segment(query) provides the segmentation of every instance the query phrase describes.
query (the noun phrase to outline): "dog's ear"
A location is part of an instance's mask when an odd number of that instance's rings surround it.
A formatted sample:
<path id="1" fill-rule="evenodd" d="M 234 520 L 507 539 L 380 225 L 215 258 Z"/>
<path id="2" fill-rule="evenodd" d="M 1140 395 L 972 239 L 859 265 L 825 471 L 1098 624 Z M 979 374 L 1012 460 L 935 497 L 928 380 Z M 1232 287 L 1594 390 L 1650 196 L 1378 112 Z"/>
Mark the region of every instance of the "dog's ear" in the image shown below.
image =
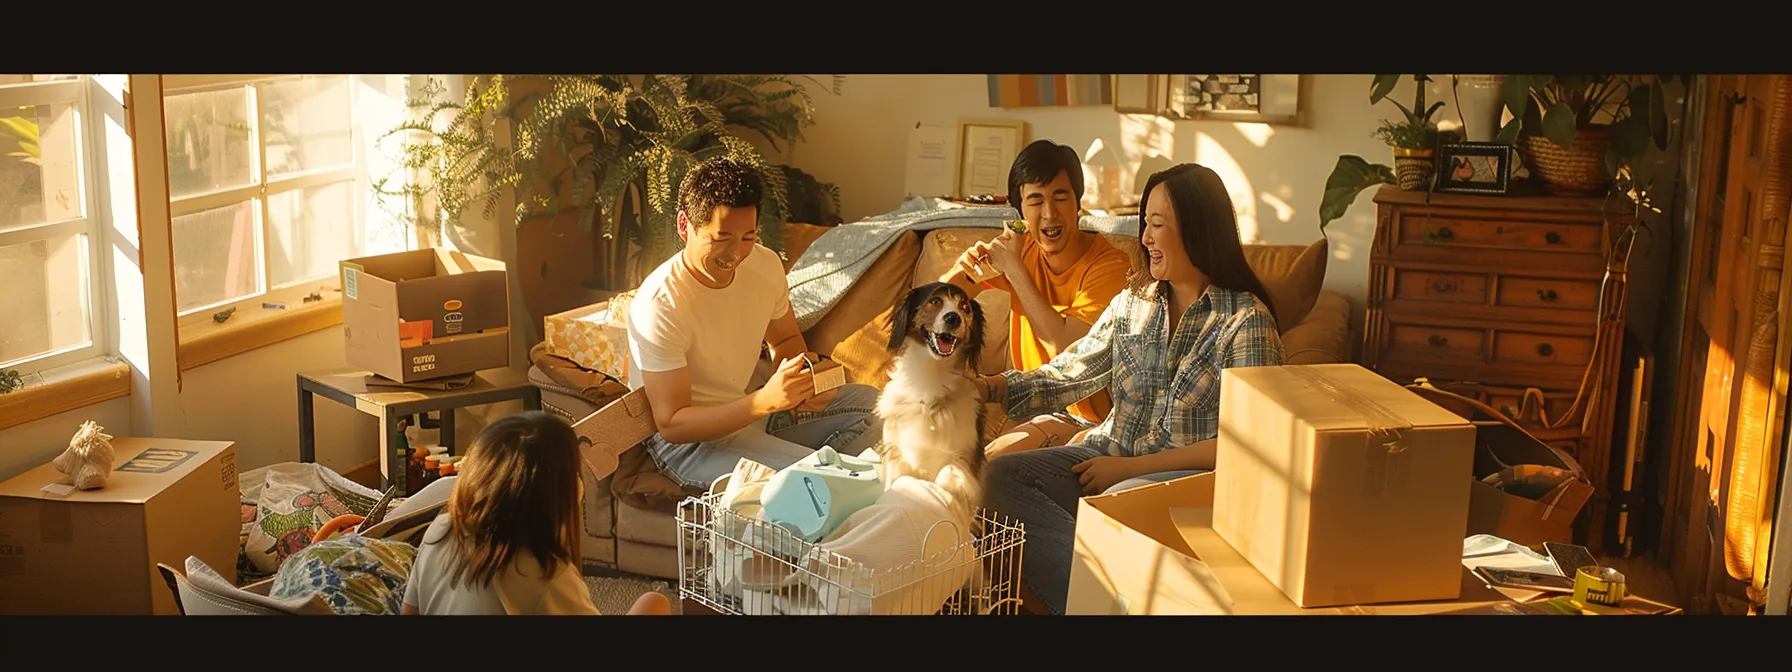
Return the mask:
<path id="1" fill-rule="evenodd" d="M 911 326 L 912 317 L 916 310 L 916 306 L 924 288 L 914 288 L 893 307 L 887 322 L 890 328 L 890 339 L 886 348 L 892 353 L 898 352 L 904 345 Z"/>
<path id="2" fill-rule="evenodd" d="M 984 340 L 984 334 L 985 320 L 981 304 L 973 298 L 967 298 L 966 302 L 969 307 L 969 329 L 967 342 L 960 346 L 966 360 L 968 369 L 973 372 L 979 372 L 979 366 Z"/>

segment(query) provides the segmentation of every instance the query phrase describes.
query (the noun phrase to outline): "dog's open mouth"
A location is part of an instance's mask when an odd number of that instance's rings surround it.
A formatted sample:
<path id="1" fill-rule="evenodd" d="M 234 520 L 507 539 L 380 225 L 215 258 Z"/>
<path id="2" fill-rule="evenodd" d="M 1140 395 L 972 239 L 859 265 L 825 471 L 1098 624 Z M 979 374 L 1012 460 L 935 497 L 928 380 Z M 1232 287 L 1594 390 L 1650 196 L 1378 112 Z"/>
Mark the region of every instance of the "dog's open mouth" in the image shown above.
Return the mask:
<path id="1" fill-rule="evenodd" d="M 923 328 L 923 334 L 934 353 L 944 357 L 950 356 L 955 350 L 959 339 L 955 335 L 944 333 L 932 333 Z"/>

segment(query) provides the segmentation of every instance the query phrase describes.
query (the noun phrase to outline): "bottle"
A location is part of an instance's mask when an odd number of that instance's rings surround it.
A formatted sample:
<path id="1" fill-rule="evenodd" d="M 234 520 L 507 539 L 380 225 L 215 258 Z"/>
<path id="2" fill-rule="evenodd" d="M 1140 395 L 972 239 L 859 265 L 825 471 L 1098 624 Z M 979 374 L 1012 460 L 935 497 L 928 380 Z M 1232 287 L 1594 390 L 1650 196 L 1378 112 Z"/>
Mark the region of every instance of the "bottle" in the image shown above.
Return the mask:
<path id="1" fill-rule="evenodd" d="M 423 470 L 417 486 L 419 490 L 423 487 L 425 487 L 439 478 L 440 458 L 442 456 L 432 454 L 424 460 Z M 414 490 L 412 494 L 416 494 Z"/>

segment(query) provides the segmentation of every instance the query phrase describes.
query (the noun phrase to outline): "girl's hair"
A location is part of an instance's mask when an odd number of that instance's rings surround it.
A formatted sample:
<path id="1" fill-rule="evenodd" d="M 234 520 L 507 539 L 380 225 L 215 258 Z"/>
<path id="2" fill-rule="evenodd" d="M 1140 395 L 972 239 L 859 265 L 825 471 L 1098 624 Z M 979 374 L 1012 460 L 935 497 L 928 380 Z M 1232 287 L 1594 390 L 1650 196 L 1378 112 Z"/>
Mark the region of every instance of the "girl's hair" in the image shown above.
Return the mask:
<path id="1" fill-rule="evenodd" d="M 1208 277 L 1213 285 L 1226 289 L 1248 291 L 1260 299 L 1274 316 L 1275 308 L 1265 287 L 1249 265 L 1244 255 L 1233 204 L 1221 178 L 1211 169 L 1195 163 L 1182 163 L 1151 175 L 1145 183 L 1139 202 L 1139 244 L 1131 251 L 1134 260 L 1128 283 L 1137 297 L 1146 298 L 1146 289 L 1158 283 L 1151 275 L 1142 240 L 1147 226 L 1146 217 L 1149 198 L 1157 185 L 1164 184 L 1177 221 L 1178 235 L 1190 263 Z"/>
<path id="2" fill-rule="evenodd" d="M 460 552 L 458 564 L 452 569 L 451 585 L 468 584 L 485 586 L 510 565 L 520 551 L 527 551 L 539 562 L 546 576 L 551 576 L 558 562 L 581 567 L 579 550 L 581 461 L 578 438 L 569 424 L 557 417 L 538 410 L 510 415 L 486 426 L 473 440 L 447 505 Z"/>

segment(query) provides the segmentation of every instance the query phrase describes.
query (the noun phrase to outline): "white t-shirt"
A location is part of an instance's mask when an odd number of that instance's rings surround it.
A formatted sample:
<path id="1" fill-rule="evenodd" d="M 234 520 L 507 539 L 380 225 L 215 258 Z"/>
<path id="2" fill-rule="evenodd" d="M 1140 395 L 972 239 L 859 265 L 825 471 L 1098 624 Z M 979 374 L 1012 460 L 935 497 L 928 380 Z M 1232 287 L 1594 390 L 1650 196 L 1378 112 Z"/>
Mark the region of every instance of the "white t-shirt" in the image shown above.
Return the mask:
<path id="1" fill-rule="evenodd" d="M 451 585 L 452 570 L 460 554 L 459 546 L 449 537 L 453 519 L 445 512 L 436 517 L 425 532 L 405 586 L 404 603 L 416 607 L 421 615 L 598 615 L 579 569 L 561 563 L 552 577 L 544 578 L 541 566 L 532 554 L 522 550 L 514 557 L 510 566 L 498 574 L 489 585 L 481 587 L 465 583 Z"/>
<path id="2" fill-rule="evenodd" d="M 720 405 L 739 400 L 749 392 L 746 387 L 756 367 L 769 323 L 790 312 L 789 287 L 780 258 L 771 249 L 758 245 L 737 268 L 732 283 L 721 289 L 704 286 L 684 263 L 681 254 L 671 257 L 647 276 L 629 305 L 628 334 L 630 347 L 629 384 L 633 390 L 642 387 L 642 371 L 662 372 L 689 367 L 693 404 L 707 406 Z"/>

